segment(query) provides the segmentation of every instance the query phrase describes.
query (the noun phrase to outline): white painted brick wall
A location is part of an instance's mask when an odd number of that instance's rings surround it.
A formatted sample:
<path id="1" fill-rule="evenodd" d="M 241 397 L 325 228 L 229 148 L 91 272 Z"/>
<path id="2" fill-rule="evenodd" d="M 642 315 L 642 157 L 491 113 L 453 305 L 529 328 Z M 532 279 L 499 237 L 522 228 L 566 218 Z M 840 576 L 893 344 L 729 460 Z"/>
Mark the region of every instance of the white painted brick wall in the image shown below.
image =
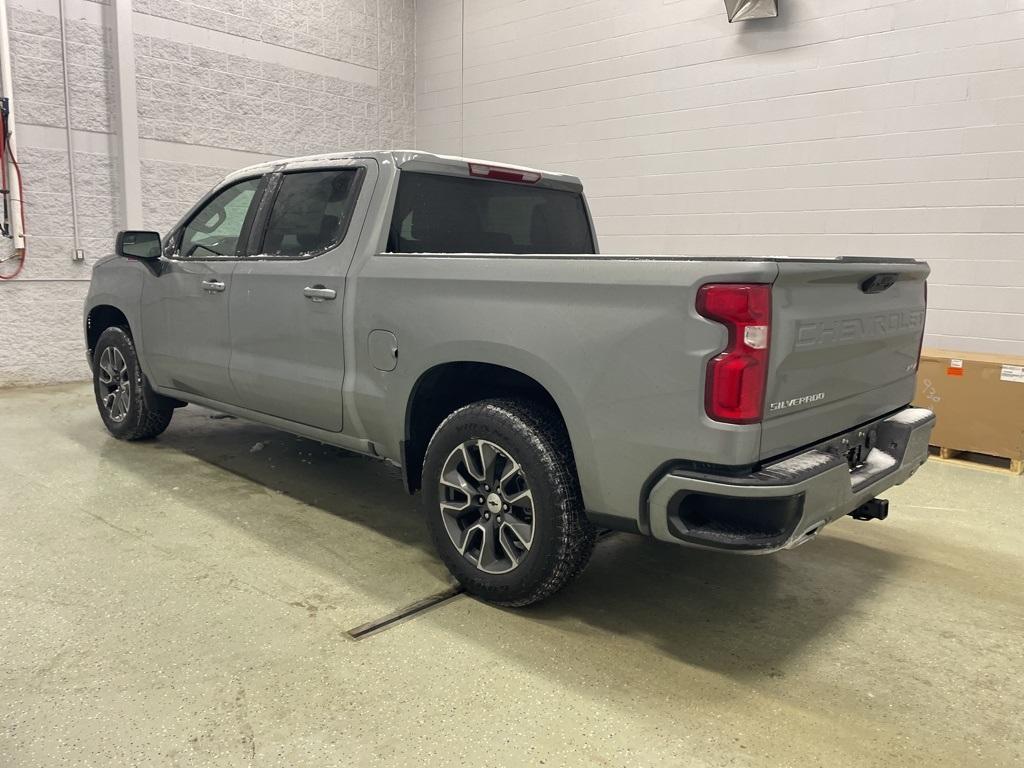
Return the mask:
<path id="1" fill-rule="evenodd" d="M 266 158 L 344 149 L 412 146 L 414 134 L 415 0 L 194 0 L 133 0 L 134 14 L 144 225 L 165 232 L 206 190 L 230 170 Z M 92 262 L 111 251 L 115 232 L 121 227 L 115 75 L 111 29 L 112 9 L 95 0 L 65 0 L 79 226 L 87 263 L 73 263 L 63 81 L 56 0 L 9 0 L 19 157 L 24 173 L 29 256 L 18 280 L 0 283 L 0 386 L 79 379 L 87 377 L 80 316 Z M 8 254 L 9 241 L 2 241 L 0 254 Z"/>
<path id="2" fill-rule="evenodd" d="M 933 267 L 926 344 L 1024 354 L 1024 0 L 783 0 L 780 19 L 728 25 L 721 0 L 419 0 L 417 5 L 416 126 L 419 147 L 558 169 L 584 178 L 604 251 L 725 256 L 894 255 L 928 259 Z"/>
<path id="3" fill-rule="evenodd" d="M 136 35 L 136 51 L 140 137 L 186 144 L 195 144 L 285 156 L 308 154 L 340 147 L 358 147 L 378 143 L 378 87 L 196 46 Z"/>
<path id="4" fill-rule="evenodd" d="M 12 68 L 16 91 L 15 109 L 18 121 L 30 124 L 63 127 L 65 123 L 63 78 L 58 24 L 56 16 L 12 5 L 10 9 Z M 113 102 L 115 90 L 110 49 L 109 31 L 78 19 L 68 18 L 67 36 L 73 128 L 108 133 L 111 129 L 112 113 L 108 106 Z"/>
<path id="5" fill-rule="evenodd" d="M 376 67 L 378 39 L 377 0 L 272 0 L 132 0 L 136 11 L 223 32 L 369 67 Z"/>

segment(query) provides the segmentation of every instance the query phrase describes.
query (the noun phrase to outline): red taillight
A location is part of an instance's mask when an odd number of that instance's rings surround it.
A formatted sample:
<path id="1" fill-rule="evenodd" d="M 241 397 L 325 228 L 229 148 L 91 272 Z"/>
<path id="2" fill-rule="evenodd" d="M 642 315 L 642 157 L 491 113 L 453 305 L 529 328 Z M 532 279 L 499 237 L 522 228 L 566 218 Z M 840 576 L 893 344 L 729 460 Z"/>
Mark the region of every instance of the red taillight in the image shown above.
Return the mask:
<path id="1" fill-rule="evenodd" d="M 531 184 L 539 182 L 542 177 L 540 173 L 512 168 L 475 163 L 469 163 L 469 172 L 471 176 L 496 180 Z"/>
<path id="2" fill-rule="evenodd" d="M 726 326 L 729 333 L 728 347 L 708 364 L 705 397 L 706 412 L 713 420 L 742 424 L 758 422 L 762 419 L 766 386 L 771 316 L 771 284 L 706 284 L 698 291 L 696 308 L 701 315 Z"/>

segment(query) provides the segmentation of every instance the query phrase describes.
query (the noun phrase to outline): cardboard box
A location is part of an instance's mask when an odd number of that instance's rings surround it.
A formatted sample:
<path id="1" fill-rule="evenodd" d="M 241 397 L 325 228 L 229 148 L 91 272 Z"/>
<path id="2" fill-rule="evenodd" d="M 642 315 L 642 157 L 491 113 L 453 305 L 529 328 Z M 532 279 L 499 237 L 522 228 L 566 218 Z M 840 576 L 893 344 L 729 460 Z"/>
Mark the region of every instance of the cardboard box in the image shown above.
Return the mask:
<path id="1" fill-rule="evenodd" d="M 917 392 L 913 403 L 936 412 L 937 420 L 931 439 L 932 444 L 947 449 L 979 453 L 1007 458 L 1018 462 L 1024 458 L 1024 357 L 1008 355 L 963 352 L 935 349 L 924 349 L 917 379 Z"/>

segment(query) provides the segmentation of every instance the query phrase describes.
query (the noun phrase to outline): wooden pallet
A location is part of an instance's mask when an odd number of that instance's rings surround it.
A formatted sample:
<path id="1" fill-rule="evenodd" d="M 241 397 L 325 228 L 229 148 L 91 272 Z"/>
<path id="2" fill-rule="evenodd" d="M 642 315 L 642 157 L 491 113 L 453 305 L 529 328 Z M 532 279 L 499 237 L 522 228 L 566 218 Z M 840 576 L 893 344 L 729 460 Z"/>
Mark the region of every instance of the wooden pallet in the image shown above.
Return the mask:
<path id="1" fill-rule="evenodd" d="M 1024 474 L 1024 460 L 990 455 L 938 446 L 930 446 L 932 452 L 932 460 L 937 459 L 941 462 L 977 469 L 1020 475 Z"/>

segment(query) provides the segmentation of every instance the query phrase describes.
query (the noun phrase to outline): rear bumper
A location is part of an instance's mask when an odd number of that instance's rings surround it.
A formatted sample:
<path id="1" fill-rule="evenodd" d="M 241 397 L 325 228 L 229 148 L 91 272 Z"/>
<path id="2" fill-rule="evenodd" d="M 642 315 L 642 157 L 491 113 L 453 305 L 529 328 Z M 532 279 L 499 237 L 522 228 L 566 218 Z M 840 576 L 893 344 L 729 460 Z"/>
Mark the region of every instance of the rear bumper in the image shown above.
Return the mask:
<path id="1" fill-rule="evenodd" d="M 742 476 L 726 476 L 679 470 L 666 473 L 653 487 L 648 498 L 652 536 L 660 540 L 705 548 L 751 553 L 767 553 L 805 543 L 829 523 L 850 513 L 885 490 L 908 479 L 928 458 L 928 441 L 936 417 L 930 410 L 911 407 Z M 875 441 L 863 464 L 851 471 L 845 457 L 848 446 L 860 436 L 874 431 Z"/>

